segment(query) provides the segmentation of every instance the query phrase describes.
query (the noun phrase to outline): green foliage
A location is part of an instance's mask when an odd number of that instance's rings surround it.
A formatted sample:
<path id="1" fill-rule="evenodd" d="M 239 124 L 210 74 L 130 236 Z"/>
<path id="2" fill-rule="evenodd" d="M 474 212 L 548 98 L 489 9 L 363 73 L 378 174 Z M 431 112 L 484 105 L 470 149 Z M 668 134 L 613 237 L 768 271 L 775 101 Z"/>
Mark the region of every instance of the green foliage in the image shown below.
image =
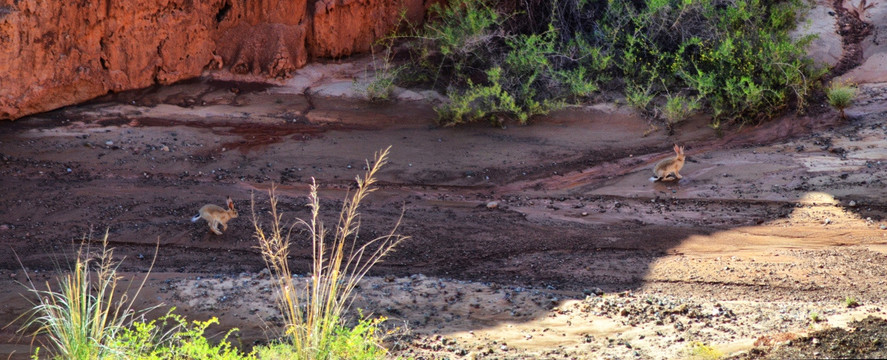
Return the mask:
<path id="1" fill-rule="evenodd" d="M 494 27 L 502 23 L 502 15 L 485 1 L 465 1 L 444 7 L 437 3 L 433 4 L 430 10 L 432 15 L 438 18 L 438 22 L 432 22 L 427 25 L 425 31 L 426 36 L 435 40 L 442 55 L 457 59 L 461 57 L 465 57 L 480 47 L 484 46 L 488 39 L 493 36 Z"/>
<path id="2" fill-rule="evenodd" d="M 107 358 L 112 359 L 172 360 L 185 359 L 228 360 L 243 360 L 256 359 L 254 354 L 243 354 L 228 341 L 228 337 L 238 329 L 230 329 L 218 343 L 214 345 L 206 338 L 205 331 L 210 325 L 218 324 L 218 319 L 214 317 L 206 321 L 193 321 L 190 325 L 185 318 L 175 314 L 171 311 L 159 319 L 160 324 L 155 320 L 148 322 L 134 322 L 130 328 L 125 328 L 108 346 L 114 355 Z"/>
<path id="3" fill-rule="evenodd" d="M 27 313 L 28 319 L 22 330 L 33 326 L 37 328 L 33 335 L 43 334 L 48 338 L 50 355 L 54 359 L 78 359 L 89 360 L 106 358 L 109 354 L 107 345 L 130 324 L 134 316 L 152 309 L 137 311 L 132 307 L 135 298 L 127 299 L 126 295 L 117 296 L 119 277 L 116 272 L 120 264 L 113 261 L 113 249 L 108 248 L 108 236 L 107 231 L 102 242 L 102 251 L 95 261 L 87 245 L 82 245 L 70 272 L 59 279 L 55 290 L 47 283 L 47 290 L 40 290 L 29 280 L 28 290 L 38 299 L 33 304 L 32 310 Z M 135 289 L 136 297 L 144 282 Z"/>
<path id="4" fill-rule="evenodd" d="M 404 66 L 395 66 L 386 62 L 375 71 L 368 82 L 365 84 L 359 83 L 356 79 L 353 86 L 358 92 L 363 94 L 368 101 L 372 102 L 385 102 L 391 100 L 391 96 L 395 86 L 395 82 L 402 70 Z"/>
<path id="5" fill-rule="evenodd" d="M 652 85 L 647 85 L 645 88 L 633 83 L 625 86 L 625 97 L 628 104 L 637 109 L 643 111 L 647 111 L 650 104 L 656 95 L 651 92 Z"/>
<path id="6" fill-rule="evenodd" d="M 411 74 L 424 72 L 434 86 L 445 90 L 453 101 L 438 111 L 441 123 L 449 125 L 481 120 L 513 118 L 523 123 L 535 114 L 543 114 L 565 103 L 589 97 L 604 86 L 621 86 L 628 103 L 646 112 L 658 93 L 687 93 L 684 99 L 667 98 L 676 117 L 666 118 L 673 125 L 689 108 L 709 108 L 713 116 L 712 127 L 719 130 L 722 123 L 739 124 L 771 118 L 792 106 L 802 111 L 818 79 L 827 69 L 815 67 L 804 51 L 813 36 L 793 40 L 788 34 L 807 5 L 801 0 L 554 0 L 526 7 L 525 12 L 508 15 L 498 11 L 492 0 L 457 0 L 445 8 L 436 8 L 436 15 L 414 39 L 412 50 Z M 621 83 L 612 83 L 610 79 L 621 79 Z"/>
<path id="7" fill-rule="evenodd" d="M 769 118 L 777 114 L 792 101 L 802 106 L 822 71 L 815 68 L 803 49 L 813 37 L 794 40 L 787 35 L 795 21 L 794 15 L 804 6 L 798 1 L 778 3 L 765 0 L 716 0 L 702 1 L 648 0 L 645 7 L 633 8 L 629 5 L 621 7 L 623 15 L 637 14 L 632 22 L 616 37 L 621 51 L 621 69 L 625 76 L 637 83 L 651 83 L 660 78 L 666 88 L 689 87 L 711 107 L 716 121 L 745 122 Z M 674 32 L 681 34 L 680 38 L 672 36 Z"/>
<path id="8" fill-rule="evenodd" d="M 811 312 L 809 315 L 810 320 L 814 322 L 818 322 L 822 321 L 822 320 L 821 316 L 817 313 L 815 312 Z"/>
<path id="9" fill-rule="evenodd" d="M 687 350 L 688 358 L 696 360 L 715 360 L 720 359 L 724 357 L 724 353 L 718 350 L 713 347 L 700 342 L 693 342 L 689 345 L 689 349 Z"/>
<path id="10" fill-rule="evenodd" d="M 857 95 L 857 89 L 853 85 L 838 83 L 832 83 L 829 87 L 826 92 L 829 104 L 840 111 L 842 119 L 846 119 L 844 111 L 855 99 Z"/>
<path id="11" fill-rule="evenodd" d="M 845 298 L 844 302 L 847 308 L 854 308 L 860 306 L 860 305 L 856 298 L 851 296 L 849 296 Z"/>
<path id="12" fill-rule="evenodd" d="M 381 57 L 377 58 L 375 48 L 373 52 L 373 71 L 369 78 L 368 82 L 363 83 L 355 79 L 352 86 L 359 93 L 363 94 L 365 98 L 371 102 L 386 102 L 391 100 L 391 96 L 397 80 L 401 75 L 406 66 L 402 65 L 398 66 L 393 64 L 392 59 L 393 54 L 394 38 L 388 37 L 380 40 L 376 43 L 384 50 Z M 401 18 L 405 18 L 405 13 L 401 12 Z"/>
<path id="13" fill-rule="evenodd" d="M 701 107 L 700 106 L 697 98 L 690 99 L 681 95 L 676 95 L 674 96 L 668 95 L 666 103 L 662 111 L 666 119 L 668 127 L 672 129 L 674 125 L 686 119 Z"/>
<path id="14" fill-rule="evenodd" d="M 515 113 L 520 117 L 523 113 L 517 105 L 514 98 L 502 88 L 500 81 L 501 77 L 501 68 L 493 68 L 488 71 L 488 81 L 491 85 L 476 85 L 469 80 L 466 92 L 455 92 L 450 94 L 450 101 L 435 108 L 443 125 L 449 126 L 483 119 L 487 119 L 495 123 L 499 121 L 497 115 L 504 113 Z M 522 119 L 526 121 L 526 114 Z"/>
<path id="15" fill-rule="evenodd" d="M 338 359 L 371 360 L 384 359 L 388 352 L 378 343 L 379 331 L 379 325 L 386 319 L 378 318 L 373 320 L 362 319 L 353 327 L 338 325 L 334 329 L 329 346 L 323 353 L 317 354 L 316 359 Z M 300 352 L 289 343 L 283 342 L 278 342 L 258 347 L 254 351 L 260 360 L 282 360 L 299 359 Z"/>

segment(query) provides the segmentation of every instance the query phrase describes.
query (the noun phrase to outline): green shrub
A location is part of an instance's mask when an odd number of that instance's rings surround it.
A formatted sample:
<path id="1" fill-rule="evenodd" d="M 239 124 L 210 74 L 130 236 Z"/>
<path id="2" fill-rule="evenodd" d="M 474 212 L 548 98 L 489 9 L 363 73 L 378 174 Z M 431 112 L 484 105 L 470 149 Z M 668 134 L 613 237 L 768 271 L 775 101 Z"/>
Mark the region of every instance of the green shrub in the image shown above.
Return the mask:
<path id="1" fill-rule="evenodd" d="M 403 68 L 402 66 L 394 66 L 389 63 L 385 63 L 380 68 L 376 69 L 368 82 L 364 84 L 360 83 L 355 79 L 353 86 L 359 93 L 363 94 L 366 99 L 371 102 L 386 102 L 391 100 L 391 96 L 395 86 L 395 81 L 399 74 Z"/>
<path id="2" fill-rule="evenodd" d="M 855 100 L 857 93 L 856 87 L 846 84 L 836 83 L 832 83 L 829 87 L 826 92 L 829 104 L 840 111 L 841 118 L 846 119 L 844 111 Z"/>
<path id="3" fill-rule="evenodd" d="M 238 329 L 230 329 L 217 344 L 213 344 L 205 337 L 205 331 L 210 325 L 218 324 L 218 319 L 214 317 L 206 321 L 194 321 L 190 324 L 181 316 L 173 314 L 171 309 L 167 314 L 159 319 L 148 322 L 134 322 L 131 327 L 123 329 L 108 346 L 113 354 L 109 359 L 173 360 L 184 359 L 229 360 L 245 360 L 256 359 L 254 354 L 243 354 L 228 341 L 228 337 Z"/>
<path id="4" fill-rule="evenodd" d="M 387 352 L 378 342 L 378 327 L 385 318 L 378 318 L 373 320 L 362 319 L 353 327 L 337 325 L 333 333 L 332 340 L 325 352 L 317 355 L 317 359 L 341 359 L 368 360 L 385 359 Z M 282 360 L 299 359 L 300 352 L 288 342 L 277 342 L 272 344 L 257 347 L 255 351 L 259 359 L 266 360 Z"/>
<path id="5" fill-rule="evenodd" d="M 453 101 L 438 111 L 441 124 L 451 125 L 473 121 L 512 118 L 524 124 L 532 115 L 543 114 L 566 103 L 587 98 L 604 87 L 614 87 L 623 91 L 629 104 L 649 113 L 649 105 L 659 93 L 686 93 L 686 106 L 710 109 L 713 116 L 712 127 L 719 130 L 722 123 L 739 124 L 768 119 L 793 106 L 802 111 L 817 80 L 827 69 L 814 67 L 804 49 L 814 37 L 792 39 L 788 34 L 807 5 L 800 0 L 550 0 L 533 3 L 518 13 L 506 14 L 496 9 L 505 7 L 487 0 L 457 0 L 446 7 L 438 7 L 423 31 L 414 35 L 410 53 L 413 58 L 406 72 L 413 74 L 424 72 L 431 86 L 444 90 Z"/>
<path id="6" fill-rule="evenodd" d="M 475 85 L 472 81 L 468 80 L 468 89 L 463 92 L 454 91 L 450 96 L 450 101 L 435 108 L 442 125 L 448 126 L 485 119 L 497 124 L 501 124 L 500 116 L 504 114 L 515 114 L 523 123 L 529 116 L 519 108 L 511 94 L 504 90 L 500 82 L 501 68 L 493 68 L 488 71 L 488 85 Z"/>
<path id="7" fill-rule="evenodd" d="M 648 106 L 656 96 L 651 92 L 652 84 L 644 87 L 634 84 L 628 84 L 625 88 L 625 95 L 627 103 L 631 106 L 643 112 L 648 111 Z"/>
<path id="8" fill-rule="evenodd" d="M 724 353 L 718 350 L 713 347 L 700 342 L 693 342 L 689 345 L 689 349 L 687 350 L 688 358 L 696 360 L 716 360 L 724 357 Z"/>
<path id="9" fill-rule="evenodd" d="M 665 117 L 669 131 L 673 131 L 674 125 L 685 120 L 700 108 L 698 100 L 697 98 L 690 99 L 681 95 L 668 95 L 666 98 L 667 100 L 662 112 Z"/>

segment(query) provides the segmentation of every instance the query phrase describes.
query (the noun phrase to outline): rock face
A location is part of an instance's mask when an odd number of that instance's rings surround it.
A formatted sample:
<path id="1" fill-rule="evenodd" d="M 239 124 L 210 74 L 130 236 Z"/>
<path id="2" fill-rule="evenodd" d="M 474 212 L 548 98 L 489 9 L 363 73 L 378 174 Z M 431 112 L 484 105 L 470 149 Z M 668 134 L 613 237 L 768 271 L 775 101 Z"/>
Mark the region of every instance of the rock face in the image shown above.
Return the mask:
<path id="1" fill-rule="evenodd" d="M 94 0 L 74 1 L 0 0 L 0 119 L 12 119 L 88 100 L 106 93 L 166 84 L 198 76 L 206 69 L 223 68 L 238 74 L 258 74 L 278 78 L 286 77 L 315 57 L 339 57 L 368 50 L 373 41 L 395 29 L 399 22 L 402 8 L 409 22 L 419 23 L 424 17 L 427 0 L 171 0 Z"/>

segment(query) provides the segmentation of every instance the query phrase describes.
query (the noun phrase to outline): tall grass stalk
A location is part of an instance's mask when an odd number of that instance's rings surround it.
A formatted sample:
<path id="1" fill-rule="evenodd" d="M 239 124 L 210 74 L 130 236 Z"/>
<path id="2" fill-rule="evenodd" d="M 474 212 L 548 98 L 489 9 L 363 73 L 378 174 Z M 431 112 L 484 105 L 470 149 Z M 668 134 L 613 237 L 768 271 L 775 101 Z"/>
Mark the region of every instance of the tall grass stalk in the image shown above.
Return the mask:
<path id="1" fill-rule="evenodd" d="M 269 192 L 272 219 L 268 233 L 262 228 L 253 203 L 252 212 L 256 235 L 263 258 L 277 283 L 278 306 L 286 319 L 284 338 L 290 342 L 298 359 L 318 359 L 334 357 L 332 346 L 335 340 L 337 328 L 341 329 L 344 316 L 350 305 L 354 289 L 369 270 L 407 237 L 395 234 L 400 221 L 395 224 L 391 232 L 386 235 L 358 244 L 360 221 L 359 207 L 362 200 L 375 190 L 372 186 L 376 181 L 376 172 L 387 163 L 390 147 L 375 154 L 373 163 L 367 162 L 367 170 L 363 177 L 356 177 L 357 188 L 354 193 L 346 197 L 340 212 L 337 226 L 331 233 L 320 219 L 320 204 L 316 182 L 313 178 L 308 197 L 312 215 L 308 220 L 298 219 L 291 225 L 285 225 L 282 216 L 277 207 L 278 199 L 273 186 Z M 310 237 L 313 252 L 311 276 L 302 284 L 297 283 L 292 274 L 288 262 L 289 249 L 293 229 L 299 226 L 304 228 Z M 302 288 L 305 299 L 303 305 L 299 295 Z M 333 239 L 326 239 L 329 234 Z"/>
<path id="2" fill-rule="evenodd" d="M 106 345 L 138 315 L 151 310 L 155 307 L 137 311 L 133 308 L 134 302 L 147 280 L 147 275 L 136 289 L 131 299 L 127 295 L 127 291 L 117 295 L 120 277 L 116 274 L 120 263 L 113 260 L 113 249 L 108 247 L 108 234 L 106 230 L 102 243 L 101 253 L 93 259 L 88 245 L 81 245 L 72 270 L 58 280 L 56 290 L 47 281 L 45 285 L 47 290 L 39 290 L 31 278 L 27 277 L 27 286 L 30 293 L 37 297 L 31 310 L 22 316 L 28 316 L 25 324 L 19 331 L 35 328 L 33 335 L 45 334 L 48 340 L 49 352 L 54 359 L 77 359 L 90 360 L 103 358 L 112 352 Z"/>

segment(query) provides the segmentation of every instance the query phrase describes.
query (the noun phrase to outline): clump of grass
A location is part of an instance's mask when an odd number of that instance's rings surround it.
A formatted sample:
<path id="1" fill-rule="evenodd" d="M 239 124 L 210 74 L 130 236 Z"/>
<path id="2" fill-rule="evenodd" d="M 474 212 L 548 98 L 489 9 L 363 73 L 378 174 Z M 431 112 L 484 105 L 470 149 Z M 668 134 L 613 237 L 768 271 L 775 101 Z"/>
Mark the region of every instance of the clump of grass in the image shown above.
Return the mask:
<path id="1" fill-rule="evenodd" d="M 285 326 L 282 343 L 259 350 L 260 357 L 263 352 L 271 358 L 325 359 L 350 358 L 382 358 L 386 351 L 378 343 L 376 334 L 378 322 L 364 320 L 351 330 L 343 326 L 351 302 L 354 289 L 369 270 L 407 237 L 395 234 L 399 220 L 389 234 L 359 244 L 357 235 L 360 227 L 359 206 L 366 196 L 375 190 L 372 186 L 376 181 L 376 172 L 387 163 L 390 147 L 376 154 L 372 163 L 367 162 L 367 171 L 363 177 L 356 177 L 357 189 L 343 204 L 337 226 L 331 232 L 320 219 L 321 208 L 316 184 L 313 179 L 308 197 L 312 216 L 307 220 L 297 219 L 292 225 L 285 225 L 282 214 L 278 212 L 278 198 L 273 187 L 269 192 L 271 207 L 270 231 L 266 232 L 262 227 L 253 202 L 253 222 L 260 251 L 277 285 L 277 306 L 284 315 Z M 292 275 L 288 261 L 292 230 L 298 226 L 306 230 L 312 245 L 312 272 L 302 285 Z M 356 338 L 357 344 L 343 345 Z M 363 349 L 352 354 L 353 349 Z"/>
<path id="2" fill-rule="evenodd" d="M 720 359 L 724 357 L 724 353 L 720 351 L 709 345 L 707 345 L 701 342 L 692 342 L 689 346 L 687 353 L 689 359 L 700 360 L 715 360 Z"/>
<path id="3" fill-rule="evenodd" d="M 644 113 L 647 113 L 649 105 L 655 97 L 655 94 L 651 92 L 651 84 L 645 87 L 634 84 L 630 84 L 625 86 L 625 98 L 627 103 L 631 106 Z"/>
<path id="4" fill-rule="evenodd" d="M 376 58 L 375 48 L 372 51 L 374 72 L 369 77 L 366 83 L 361 83 L 356 78 L 353 82 L 353 88 L 364 96 L 369 102 L 379 103 L 391 101 L 396 81 L 405 66 L 401 65 L 397 66 L 393 64 L 392 59 L 393 38 L 386 38 L 387 44 L 383 44 L 384 53 L 380 58 Z"/>
<path id="5" fill-rule="evenodd" d="M 30 312 L 24 315 L 28 317 L 20 332 L 35 328 L 33 335 L 45 334 L 48 341 L 48 351 L 52 359 L 81 359 L 88 360 L 104 358 L 111 355 L 109 344 L 121 331 L 131 324 L 135 317 L 153 309 L 135 310 L 133 304 L 148 277 L 146 276 L 136 289 L 133 296 L 130 300 L 125 293 L 116 296 L 120 278 L 117 273 L 119 262 L 113 261 L 113 249 L 108 247 L 108 233 L 106 232 L 102 242 L 101 252 L 96 259 L 91 257 L 89 246 L 81 245 L 71 271 L 59 279 L 55 288 L 46 282 L 46 290 L 39 290 L 29 276 L 27 285 L 29 292 L 37 298 Z"/>
<path id="6" fill-rule="evenodd" d="M 816 323 L 817 323 L 823 320 L 820 315 L 816 312 L 811 312 L 809 315 L 810 320 Z"/>
<path id="7" fill-rule="evenodd" d="M 845 298 L 844 302 L 847 308 L 854 308 L 860 306 L 860 305 L 858 301 L 855 297 L 849 296 Z"/>
<path id="8" fill-rule="evenodd" d="M 685 120 L 700 108 L 698 98 L 691 99 L 681 95 L 668 95 L 666 103 L 662 111 L 666 119 L 666 123 L 670 133 L 674 133 L 674 127 L 676 124 Z"/>
<path id="9" fill-rule="evenodd" d="M 832 83 L 826 91 L 829 104 L 833 107 L 840 111 L 841 118 L 846 119 L 844 110 L 852 104 L 857 95 L 857 87 L 844 83 Z"/>

